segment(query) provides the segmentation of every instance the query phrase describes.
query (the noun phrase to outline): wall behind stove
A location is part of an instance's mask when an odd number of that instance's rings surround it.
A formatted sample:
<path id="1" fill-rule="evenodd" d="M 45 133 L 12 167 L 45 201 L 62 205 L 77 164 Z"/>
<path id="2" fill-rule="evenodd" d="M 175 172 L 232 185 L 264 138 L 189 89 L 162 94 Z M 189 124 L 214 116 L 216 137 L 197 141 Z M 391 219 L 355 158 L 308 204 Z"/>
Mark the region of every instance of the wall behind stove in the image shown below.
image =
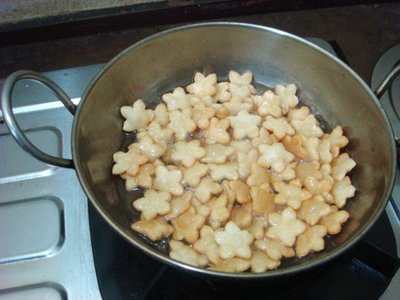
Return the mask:
<path id="1" fill-rule="evenodd" d="M 13 23 L 32 19 L 49 17 L 87 11 L 110 8 L 115 8 L 130 5 L 149 3 L 160 2 L 164 0 L 83 0 L 32 0 L 28 1 L 24 0 L 0 0 L 0 24 L 5 23 Z"/>

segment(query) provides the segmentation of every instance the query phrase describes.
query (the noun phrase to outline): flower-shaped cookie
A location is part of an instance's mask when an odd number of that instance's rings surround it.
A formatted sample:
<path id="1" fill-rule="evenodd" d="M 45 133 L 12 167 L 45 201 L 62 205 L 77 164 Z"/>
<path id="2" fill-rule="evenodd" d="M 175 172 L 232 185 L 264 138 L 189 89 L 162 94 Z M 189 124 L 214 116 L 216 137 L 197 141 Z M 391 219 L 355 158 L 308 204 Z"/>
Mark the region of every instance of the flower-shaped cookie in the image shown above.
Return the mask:
<path id="1" fill-rule="evenodd" d="M 232 84 L 232 82 L 229 86 L 229 91 L 231 92 L 232 98 L 235 97 L 242 98 L 240 99 L 245 99 L 251 96 L 251 94 L 255 92 L 255 90 L 253 86 L 251 85 L 242 85 Z"/>
<path id="2" fill-rule="evenodd" d="M 163 103 L 161 103 L 157 105 L 154 111 L 155 116 L 154 120 L 162 127 L 166 127 L 169 122 L 169 114 L 167 108 L 167 106 Z"/>
<path id="3" fill-rule="evenodd" d="M 195 163 L 192 167 L 183 169 L 183 178 L 182 182 L 187 185 L 189 185 L 193 187 L 195 187 L 199 184 L 202 177 L 206 175 L 209 169 L 208 165 L 200 163 Z"/>
<path id="4" fill-rule="evenodd" d="M 150 220 L 141 220 L 136 222 L 131 225 L 131 227 L 133 230 L 145 235 L 146 237 L 152 241 L 157 241 L 161 239 L 162 238 L 170 236 L 173 232 L 174 230 L 173 226 L 170 225 L 161 219 L 154 219 Z"/>
<path id="5" fill-rule="evenodd" d="M 227 196 L 228 200 L 228 208 L 230 212 L 235 202 L 236 198 L 235 192 L 231 189 L 229 185 L 229 181 L 228 180 L 224 180 L 223 182 L 222 180 L 221 186 L 223 193 Z"/>
<path id="6" fill-rule="evenodd" d="M 271 145 L 274 143 L 278 142 L 278 138 L 274 135 L 269 133 L 264 127 L 261 127 L 259 131 L 259 136 L 251 140 L 251 144 L 252 144 L 254 148 L 258 148 L 259 145 L 264 144 Z"/>
<path id="7" fill-rule="evenodd" d="M 215 182 L 211 179 L 207 177 L 201 180 L 195 191 L 195 197 L 203 203 L 205 203 L 209 201 L 211 197 L 211 195 L 218 195 L 222 190 L 222 189 L 221 185 Z"/>
<path id="8" fill-rule="evenodd" d="M 253 240 L 253 236 L 249 232 L 245 230 L 241 230 L 234 222 L 231 221 L 226 224 L 224 231 L 219 231 L 215 233 L 215 239 L 217 243 L 220 247 L 219 252 L 221 258 L 226 259 L 230 258 L 237 257 L 248 259 L 251 257 L 251 250 L 250 245 Z"/>
<path id="9" fill-rule="evenodd" d="M 312 176 L 309 176 L 304 179 L 304 185 L 305 187 L 311 194 L 316 195 L 321 195 L 328 192 L 332 189 L 333 182 L 332 178 L 327 177 L 320 180 L 319 180 Z"/>
<path id="10" fill-rule="evenodd" d="M 257 251 L 257 250 L 253 252 L 251 259 L 251 271 L 254 273 L 259 273 L 264 272 L 268 270 L 276 269 L 280 264 L 280 261 L 271 259 L 264 251 Z"/>
<path id="11" fill-rule="evenodd" d="M 340 181 L 335 183 L 332 190 L 332 193 L 334 197 L 336 206 L 339 208 L 341 208 L 346 204 L 346 200 L 354 196 L 356 190 L 354 186 L 351 183 L 351 179 L 347 176 L 342 180 Z"/>
<path id="12" fill-rule="evenodd" d="M 306 106 L 301 106 L 303 107 L 290 109 L 287 115 L 287 118 L 289 122 L 294 121 L 292 120 L 297 120 L 301 121 L 305 119 L 310 113 L 310 109 Z"/>
<path id="13" fill-rule="evenodd" d="M 148 190 L 150 191 L 145 192 L 144 197 L 138 199 L 133 202 L 133 206 L 136 210 L 141 211 L 143 218 L 147 220 L 154 219 L 158 215 L 164 215 L 170 212 L 171 208 L 170 201 L 172 195 L 167 192 L 157 192 L 153 190 Z"/>
<path id="14" fill-rule="evenodd" d="M 258 163 L 254 162 L 251 165 L 251 174 L 247 179 L 246 183 L 251 187 L 255 186 L 259 186 L 263 185 L 264 187 L 269 186 L 270 180 L 270 176 L 266 168 L 261 166 Z"/>
<path id="15" fill-rule="evenodd" d="M 234 153 L 234 148 L 231 146 L 224 145 L 220 144 L 213 144 L 206 147 L 206 156 L 201 159 L 201 162 L 206 163 L 214 163 L 221 164 L 225 163 L 228 157 Z"/>
<path id="16" fill-rule="evenodd" d="M 302 139 L 304 148 L 305 148 L 308 154 L 308 159 L 313 160 L 319 160 L 319 149 L 320 139 L 316 137 L 312 137 L 308 138 L 304 136 L 300 135 Z"/>
<path id="17" fill-rule="evenodd" d="M 251 225 L 245 229 L 252 234 L 253 234 L 255 240 L 263 239 L 265 235 L 265 230 L 268 226 L 268 221 L 267 214 L 263 214 L 261 215 L 255 216 L 253 215 Z"/>
<path id="18" fill-rule="evenodd" d="M 247 228 L 251 225 L 252 221 L 252 208 L 251 203 L 248 203 L 241 206 L 237 206 L 233 207 L 231 212 L 230 219 L 232 221 L 238 226 L 242 229 L 246 229 Z"/>
<path id="19" fill-rule="evenodd" d="M 296 177 L 301 180 L 301 181 L 303 185 L 307 177 L 313 177 L 318 180 L 320 180 L 323 178 L 322 173 L 319 169 L 320 169 L 320 165 L 319 162 L 315 161 L 310 161 L 312 162 L 303 162 L 299 163 L 296 167 Z"/>
<path id="20" fill-rule="evenodd" d="M 171 140 L 173 133 L 172 129 L 166 128 L 162 128 L 158 122 L 154 121 L 148 126 L 147 130 L 147 134 L 154 140 L 158 143 L 165 145 Z"/>
<path id="21" fill-rule="evenodd" d="M 151 188 L 152 184 L 152 176 L 155 172 L 156 167 L 152 164 L 147 163 L 149 164 L 140 165 L 139 172 L 134 176 L 132 176 L 127 173 L 122 174 L 121 177 L 126 180 L 125 181 L 125 187 L 127 191 L 130 191 L 140 186 L 140 187 L 147 188 Z"/>
<path id="22" fill-rule="evenodd" d="M 230 83 L 242 86 L 243 85 L 247 85 L 251 84 L 252 80 L 253 80 L 253 76 L 252 72 L 248 71 L 244 73 L 241 76 L 238 72 L 234 71 L 230 71 L 228 75 L 228 80 L 229 78 Z"/>
<path id="23" fill-rule="evenodd" d="M 177 240 L 181 240 L 185 239 L 188 243 L 193 243 L 197 241 L 199 237 L 199 229 L 203 226 L 205 221 L 205 217 L 196 214 L 195 210 L 192 206 L 182 214 L 172 221 L 173 227 L 174 225 L 175 230 L 173 234 L 173 238 Z"/>
<path id="24" fill-rule="evenodd" d="M 306 137 L 321 137 L 323 134 L 323 132 L 318 123 L 318 122 L 314 116 L 314 115 L 309 114 L 304 120 L 300 120 L 296 119 L 291 121 L 291 125 L 296 129 L 296 131 Z"/>
<path id="25" fill-rule="evenodd" d="M 272 91 L 268 90 L 261 96 L 255 96 L 254 98 L 254 102 L 257 106 L 257 110 L 259 115 L 261 116 L 265 116 L 270 115 L 276 118 L 280 118 L 282 116 L 281 105 L 281 100 L 279 96 L 275 95 Z"/>
<path id="26" fill-rule="evenodd" d="M 136 130 L 143 129 L 154 119 L 154 112 L 149 109 L 147 111 L 144 102 L 140 99 L 136 100 L 132 106 L 125 106 L 121 107 L 121 112 L 122 116 L 126 119 L 123 125 L 123 130 L 129 132 Z"/>
<path id="27" fill-rule="evenodd" d="M 136 147 L 143 153 L 152 161 L 162 156 L 165 152 L 166 148 L 164 144 L 159 144 L 152 139 L 147 133 L 144 132 L 137 135 L 138 139 L 138 143 L 132 144 Z"/>
<path id="28" fill-rule="evenodd" d="M 177 110 L 179 109 L 182 110 L 189 108 L 190 108 L 191 104 L 189 100 L 189 96 L 185 93 L 184 89 L 180 87 L 178 87 L 174 89 L 172 93 L 168 93 L 163 95 L 162 97 L 163 101 L 167 104 L 168 111 Z"/>
<path id="29" fill-rule="evenodd" d="M 343 153 L 340 155 L 333 161 L 332 166 L 332 176 L 335 180 L 340 181 L 342 181 L 346 174 L 352 170 L 355 166 L 356 164 L 354 160 L 349 157 L 348 153 Z"/>
<path id="30" fill-rule="evenodd" d="M 296 240 L 296 237 L 303 233 L 306 229 L 306 225 L 301 221 L 296 218 L 296 213 L 291 207 L 287 207 L 280 213 L 270 213 L 268 217 L 269 217 L 269 221 L 272 227 L 268 228 L 266 233 L 266 237 L 277 240 L 280 240 L 284 245 L 289 247 L 293 246 Z"/>
<path id="31" fill-rule="evenodd" d="M 216 94 L 214 97 L 216 101 L 222 102 L 226 102 L 230 100 L 231 98 L 231 94 L 229 91 L 229 82 L 221 82 L 216 85 L 217 90 Z"/>
<path id="32" fill-rule="evenodd" d="M 289 181 L 294 180 L 296 176 L 295 169 L 297 165 L 297 163 L 298 162 L 294 161 L 288 164 L 287 164 L 285 168 L 281 173 L 271 172 L 271 182 L 284 181 Z"/>
<path id="33" fill-rule="evenodd" d="M 230 125 L 230 123 L 229 119 L 225 119 L 219 120 L 216 118 L 211 118 L 210 123 L 208 128 L 205 132 L 205 138 L 207 143 L 210 144 L 220 143 L 221 144 L 225 144 L 229 143 L 230 139 L 230 135 L 227 131 Z"/>
<path id="34" fill-rule="evenodd" d="M 274 203 L 275 194 L 271 192 L 269 188 L 265 188 L 258 186 L 253 186 L 251 189 L 251 195 L 253 211 L 255 212 L 255 214 L 259 215 L 272 212 L 274 210 L 275 202 Z"/>
<path id="35" fill-rule="evenodd" d="M 301 257 L 306 255 L 312 251 L 318 252 L 324 249 L 324 237 L 327 233 L 327 228 L 322 225 L 317 225 L 308 228 L 305 232 L 298 237 L 296 243 L 295 247 L 297 256 Z"/>
<path id="36" fill-rule="evenodd" d="M 250 268 L 250 262 L 251 261 L 236 257 L 235 257 L 224 260 L 223 259 L 220 263 L 211 266 L 211 269 L 218 271 L 225 272 L 229 272 L 234 273 L 243 272 Z"/>
<path id="37" fill-rule="evenodd" d="M 121 151 L 114 153 L 113 158 L 115 163 L 112 170 L 112 174 L 117 175 L 121 174 L 126 173 L 131 176 L 135 176 L 139 171 L 139 167 L 144 164 L 148 161 L 148 157 L 142 154 L 135 149 L 131 149 L 126 153 Z"/>
<path id="38" fill-rule="evenodd" d="M 206 218 L 210 215 L 211 211 L 211 210 L 208 205 L 203 203 L 197 199 L 198 198 L 193 197 L 191 203 L 194 208 L 195 208 L 196 214 L 202 216 Z"/>
<path id="39" fill-rule="evenodd" d="M 214 108 L 216 112 L 215 115 L 215 117 L 220 120 L 227 118 L 230 114 L 229 110 L 222 104 L 218 103 L 213 103 L 212 106 L 213 110 Z"/>
<path id="40" fill-rule="evenodd" d="M 239 176 L 237 170 L 237 164 L 235 163 L 226 163 L 221 165 L 217 164 L 209 164 L 211 178 L 215 181 L 219 181 L 224 179 L 233 180 L 238 180 Z"/>
<path id="41" fill-rule="evenodd" d="M 228 76 L 230 82 L 229 89 L 233 97 L 234 96 L 239 97 L 243 99 L 249 97 L 254 90 L 254 87 L 251 86 L 252 77 L 252 73 L 250 72 L 246 72 L 241 75 L 238 73 L 234 71 L 230 71 Z"/>
<path id="42" fill-rule="evenodd" d="M 274 199 L 275 203 L 280 204 L 288 204 L 291 208 L 296 209 L 301 208 L 302 202 L 312 197 L 312 194 L 295 184 L 291 183 L 287 184 L 280 181 L 273 184 L 274 188 L 278 193 Z"/>
<path id="43" fill-rule="evenodd" d="M 296 134 L 297 135 L 291 136 L 286 135 L 282 138 L 280 142 L 284 145 L 286 149 L 300 159 L 304 160 L 308 158 L 309 154 L 303 144 L 303 141 L 300 135 Z"/>
<path id="44" fill-rule="evenodd" d="M 329 140 L 328 139 L 324 139 L 320 142 L 319 146 L 319 150 L 318 148 L 319 153 L 320 161 L 322 164 L 327 164 L 332 162 L 333 156 L 331 152 L 331 144 Z"/>
<path id="45" fill-rule="evenodd" d="M 183 188 L 180 182 L 182 178 L 182 172 L 179 170 L 169 170 L 167 167 L 159 165 L 156 169 L 156 176 L 154 182 L 154 187 L 160 191 L 163 191 L 168 192 L 174 195 L 179 195 L 183 194 Z"/>
<path id="46" fill-rule="evenodd" d="M 246 178 L 248 178 L 251 173 L 251 166 L 253 162 L 257 161 L 258 157 L 258 153 L 256 149 L 253 149 L 248 152 L 237 152 L 238 172 L 241 179 L 246 180 Z"/>
<path id="47" fill-rule="evenodd" d="M 286 165 L 294 160 L 294 155 L 286 150 L 282 143 L 276 143 L 272 145 L 260 145 L 258 148 L 261 155 L 257 161 L 261 166 L 266 167 L 271 167 L 272 170 L 278 173 L 280 173 L 285 169 Z"/>
<path id="48" fill-rule="evenodd" d="M 265 120 L 263 124 L 263 127 L 271 132 L 280 140 L 285 136 L 288 135 L 290 136 L 295 134 L 295 130 L 293 128 L 287 121 L 285 118 L 275 118 L 271 116 L 266 116 Z"/>
<path id="49" fill-rule="evenodd" d="M 214 95 L 217 91 L 216 85 L 217 81 L 217 77 L 214 73 L 207 76 L 205 76 L 201 73 L 197 72 L 195 75 L 194 79 L 194 83 L 191 84 L 186 87 L 187 91 L 192 94 L 199 97 L 210 96 Z"/>
<path id="50" fill-rule="evenodd" d="M 301 215 L 301 219 L 307 222 L 311 226 L 315 225 L 319 222 L 321 218 L 327 215 L 332 212 L 330 205 L 324 202 L 323 200 L 321 201 L 316 197 L 314 197 L 303 202 L 300 209 L 299 210 L 299 218 Z"/>
<path id="51" fill-rule="evenodd" d="M 289 85 L 285 87 L 281 85 L 277 85 L 275 89 L 275 94 L 279 96 L 281 100 L 281 104 L 282 114 L 285 114 L 284 115 L 288 112 L 290 108 L 294 108 L 297 106 L 298 102 L 298 98 L 296 95 L 297 87 L 293 84 L 289 84 Z"/>
<path id="52" fill-rule="evenodd" d="M 169 243 L 171 250 L 169 254 L 170 257 L 174 259 L 185 263 L 191 265 L 199 267 L 199 266 L 203 266 L 207 265 L 207 259 L 197 252 L 190 247 L 181 242 L 175 240 L 171 240 Z"/>
<path id="53" fill-rule="evenodd" d="M 231 141 L 230 145 L 239 153 L 247 153 L 255 148 L 253 147 L 252 143 L 249 140 L 245 139 L 243 140 L 235 140 Z"/>
<path id="54" fill-rule="evenodd" d="M 251 197 L 250 196 L 250 189 L 248 185 L 244 182 L 240 180 L 236 180 L 234 181 L 230 181 L 229 184 L 230 189 L 232 189 L 235 193 L 235 198 L 238 203 L 243 204 L 244 204 L 250 201 Z"/>
<path id="55" fill-rule="evenodd" d="M 223 107 L 224 107 L 228 110 L 230 115 L 234 116 L 238 114 L 241 111 L 251 111 L 251 110 L 253 106 L 251 103 L 244 102 L 241 100 L 243 99 L 236 96 L 232 96 L 234 97 L 231 97 L 230 101 L 226 102 L 223 103 Z"/>
<path id="56" fill-rule="evenodd" d="M 283 256 L 284 257 L 293 257 L 295 254 L 293 248 L 285 246 L 283 243 L 278 240 L 274 240 L 266 238 L 261 240 L 256 240 L 255 243 L 256 248 L 257 248 L 266 252 L 269 257 L 275 260 L 281 260 Z"/>
<path id="57" fill-rule="evenodd" d="M 230 116 L 231 125 L 233 129 L 233 137 L 236 139 L 241 139 L 246 137 L 253 138 L 257 137 L 259 134 L 259 130 L 258 126 L 261 121 L 261 117 L 253 114 L 249 114 L 246 110 L 241 110 L 237 116 Z"/>
<path id="58" fill-rule="evenodd" d="M 230 212 L 227 207 L 228 202 L 228 198 L 225 194 L 221 194 L 218 198 L 214 197 L 208 202 L 208 206 L 209 206 L 211 210 L 210 214 L 208 218 L 208 223 L 209 223 L 211 227 L 215 229 L 220 227 L 229 217 L 230 216 Z"/>
<path id="59" fill-rule="evenodd" d="M 181 163 L 186 167 L 192 167 L 196 161 L 206 155 L 206 150 L 200 146 L 200 141 L 197 140 L 193 140 L 189 142 L 184 142 L 182 141 L 178 142 L 173 145 L 173 149 L 171 155 L 171 159 L 177 162 Z"/>
<path id="60" fill-rule="evenodd" d="M 332 235 L 336 234 L 340 232 L 342 227 L 342 224 L 346 222 L 350 216 L 348 212 L 344 210 L 336 210 L 321 219 L 320 224 L 326 226 L 327 228 L 327 232 Z"/>
<path id="61" fill-rule="evenodd" d="M 349 142 L 348 138 L 344 136 L 343 135 L 343 130 L 341 126 L 336 126 L 332 131 L 332 132 L 325 137 L 323 138 L 327 138 L 330 142 L 331 146 L 331 152 L 334 158 L 335 158 L 339 155 L 341 147 L 342 148 L 346 146 Z"/>
<path id="62" fill-rule="evenodd" d="M 191 109 L 184 109 L 186 110 L 178 111 L 180 110 L 175 110 L 170 112 L 170 123 L 166 126 L 170 129 L 175 132 L 175 137 L 179 140 L 185 140 L 187 134 L 193 132 L 196 128 L 196 124 L 191 118 L 192 113 Z"/>
<path id="63" fill-rule="evenodd" d="M 209 120 L 215 115 L 216 111 L 215 109 L 211 107 L 206 107 L 205 103 L 199 103 L 193 107 L 192 114 L 192 118 L 195 123 L 196 123 L 197 127 L 203 130 L 207 129 L 209 125 Z"/>
<path id="64" fill-rule="evenodd" d="M 195 242 L 193 246 L 193 248 L 197 251 L 206 255 L 208 260 L 213 264 L 218 264 L 221 260 L 219 256 L 219 247 L 215 240 L 214 234 L 215 236 L 214 230 L 209 226 L 206 225 L 201 228 L 200 233 L 200 239 Z"/>
<path id="65" fill-rule="evenodd" d="M 191 205 L 191 201 L 193 196 L 193 192 L 192 191 L 188 191 L 186 192 L 180 196 L 175 197 L 170 200 L 171 211 L 170 209 L 170 211 L 165 217 L 166 220 L 170 220 L 174 219 L 178 216 L 185 212 Z"/>
<path id="66" fill-rule="evenodd" d="M 194 107 L 198 105 L 204 105 L 207 107 L 211 107 L 214 103 L 213 97 L 209 96 L 201 97 L 197 97 L 191 94 L 190 100 L 191 106 Z"/>

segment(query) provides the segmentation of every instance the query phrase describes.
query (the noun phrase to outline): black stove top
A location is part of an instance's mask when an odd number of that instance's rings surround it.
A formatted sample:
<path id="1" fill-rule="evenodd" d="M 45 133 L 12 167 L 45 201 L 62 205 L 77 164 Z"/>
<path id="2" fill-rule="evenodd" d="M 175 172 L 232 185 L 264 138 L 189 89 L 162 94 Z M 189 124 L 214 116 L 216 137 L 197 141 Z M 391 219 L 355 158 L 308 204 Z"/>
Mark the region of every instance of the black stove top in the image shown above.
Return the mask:
<path id="1" fill-rule="evenodd" d="M 396 244 L 394 234 L 385 212 L 362 241 L 348 253 L 324 265 L 299 274 L 278 279 L 249 281 L 243 280 L 213 280 L 169 267 L 144 254 L 115 233 L 113 229 L 101 218 L 91 204 L 89 210 L 92 245 L 98 281 L 101 293 L 104 299 L 198 299 L 235 299 L 248 297 L 252 299 L 288 299 L 292 298 L 303 299 L 310 296 L 314 299 L 378 299 L 390 283 L 391 279 L 398 267 L 398 260 L 396 256 Z"/>

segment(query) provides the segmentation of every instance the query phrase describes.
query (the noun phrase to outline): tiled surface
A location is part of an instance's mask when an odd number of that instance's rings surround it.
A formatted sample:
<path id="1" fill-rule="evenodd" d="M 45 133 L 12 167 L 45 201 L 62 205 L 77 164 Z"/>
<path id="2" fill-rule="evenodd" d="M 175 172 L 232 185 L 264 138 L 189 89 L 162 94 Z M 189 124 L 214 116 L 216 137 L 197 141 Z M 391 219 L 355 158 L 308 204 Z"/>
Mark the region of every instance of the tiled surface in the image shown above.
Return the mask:
<path id="1" fill-rule="evenodd" d="M 373 67 L 380 56 L 391 47 L 400 43 L 400 3 L 388 3 L 386 4 L 357 6 L 274 13 L 236 17 L 224 19 L 234 21 L 248 22 L 270 26 L 280 29 L 305 37 L 315 37 L 327 40 L 336 40 L 353 68 L 369 83 Z M 40 71 L 46 71 L 105 62 L 109 61 L 114 56 L 130 45 L 147 36 L 175 25 L 166 25 L 144 28 L 139 28 L 98 34 L 4 48 L 0 49 L 0 78 L 4 78 L 12 72 L 22 68 Z"/>

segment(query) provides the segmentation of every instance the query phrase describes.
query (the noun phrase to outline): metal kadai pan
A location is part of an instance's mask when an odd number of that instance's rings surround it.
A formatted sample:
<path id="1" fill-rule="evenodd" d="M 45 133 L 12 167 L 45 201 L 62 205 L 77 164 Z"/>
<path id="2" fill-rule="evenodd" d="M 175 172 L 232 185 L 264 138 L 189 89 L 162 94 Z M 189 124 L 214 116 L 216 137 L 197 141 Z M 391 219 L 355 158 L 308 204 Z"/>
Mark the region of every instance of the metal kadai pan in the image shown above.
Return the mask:
<path id="1" fill-rule="evenodd" d="M 343 253 L 358 241 L 375 222 L 386 206 L 394 181 L 396 165 L 396 145 L 389 122 L 377 98 L 383 93 L 387 84 L 400 68 L 394 70 L 378 90 L 376 96 L 354 71 L 332 55 L 299 37 L 272 28 L 240 23 L 204 23 L 179 27 L 156 34 L 137 43 L 122 52 L 109 62 L 90 83 L 77 107 L 73 104 L 68 96 L 52 81 L 33 71 L 18 71 L 9 76 L 4 85 L 1 102 L 4 118 L 13 136 L 22 148 L 43 162 L 60 167 L 74 168 L 87 195 L 97 210 L 116 232 L 136 247 L 155 258 L 172 266 L 208 276 L 230 278 L 268 278 L 295 273 L 326 262 Z M 347 150 L 357 164 L 351 175 L 352 181 L 357 190 L 355 197 L 349 201 L 345 208 L 352 215 L 340 234 L 326 239 L 326 246 L 324 250 L 299 259 L 286 260 L 278 269 L 259 274 L 245 273 L 224 273 L 191 266 L 169 258 L 167 253 L 146 242 L 129 227 L 140 216 L 132 210 L 131 203 L 139 194 L 125 192 L 118 177 L 111 174 L 113 153 L 119 150 L 124 138 L 120 108 L 139 98 L 143 99 L 148 107 L 154 107 L 160 100 L 162 94 L 177 86 L 185 85 L 192 80 L 194 71 L 215 72 L 220 76 L 225 76 L 231 70 L 241 71 L 252 70 L 257 84 L 270 87 L 280 84 L 295 83 L 298 87 L 298 97 L 333 128 L 338 124 L 342 125 L 350 142 Z M 71 145 L 73 159 L 57 158 L 44 153 L 31 143 L 18 126 L 11 107 L 11 96 L 14 85 L 21 79 L 32 79 L 42 83 L 52 90 L 74 116 Z"/>

